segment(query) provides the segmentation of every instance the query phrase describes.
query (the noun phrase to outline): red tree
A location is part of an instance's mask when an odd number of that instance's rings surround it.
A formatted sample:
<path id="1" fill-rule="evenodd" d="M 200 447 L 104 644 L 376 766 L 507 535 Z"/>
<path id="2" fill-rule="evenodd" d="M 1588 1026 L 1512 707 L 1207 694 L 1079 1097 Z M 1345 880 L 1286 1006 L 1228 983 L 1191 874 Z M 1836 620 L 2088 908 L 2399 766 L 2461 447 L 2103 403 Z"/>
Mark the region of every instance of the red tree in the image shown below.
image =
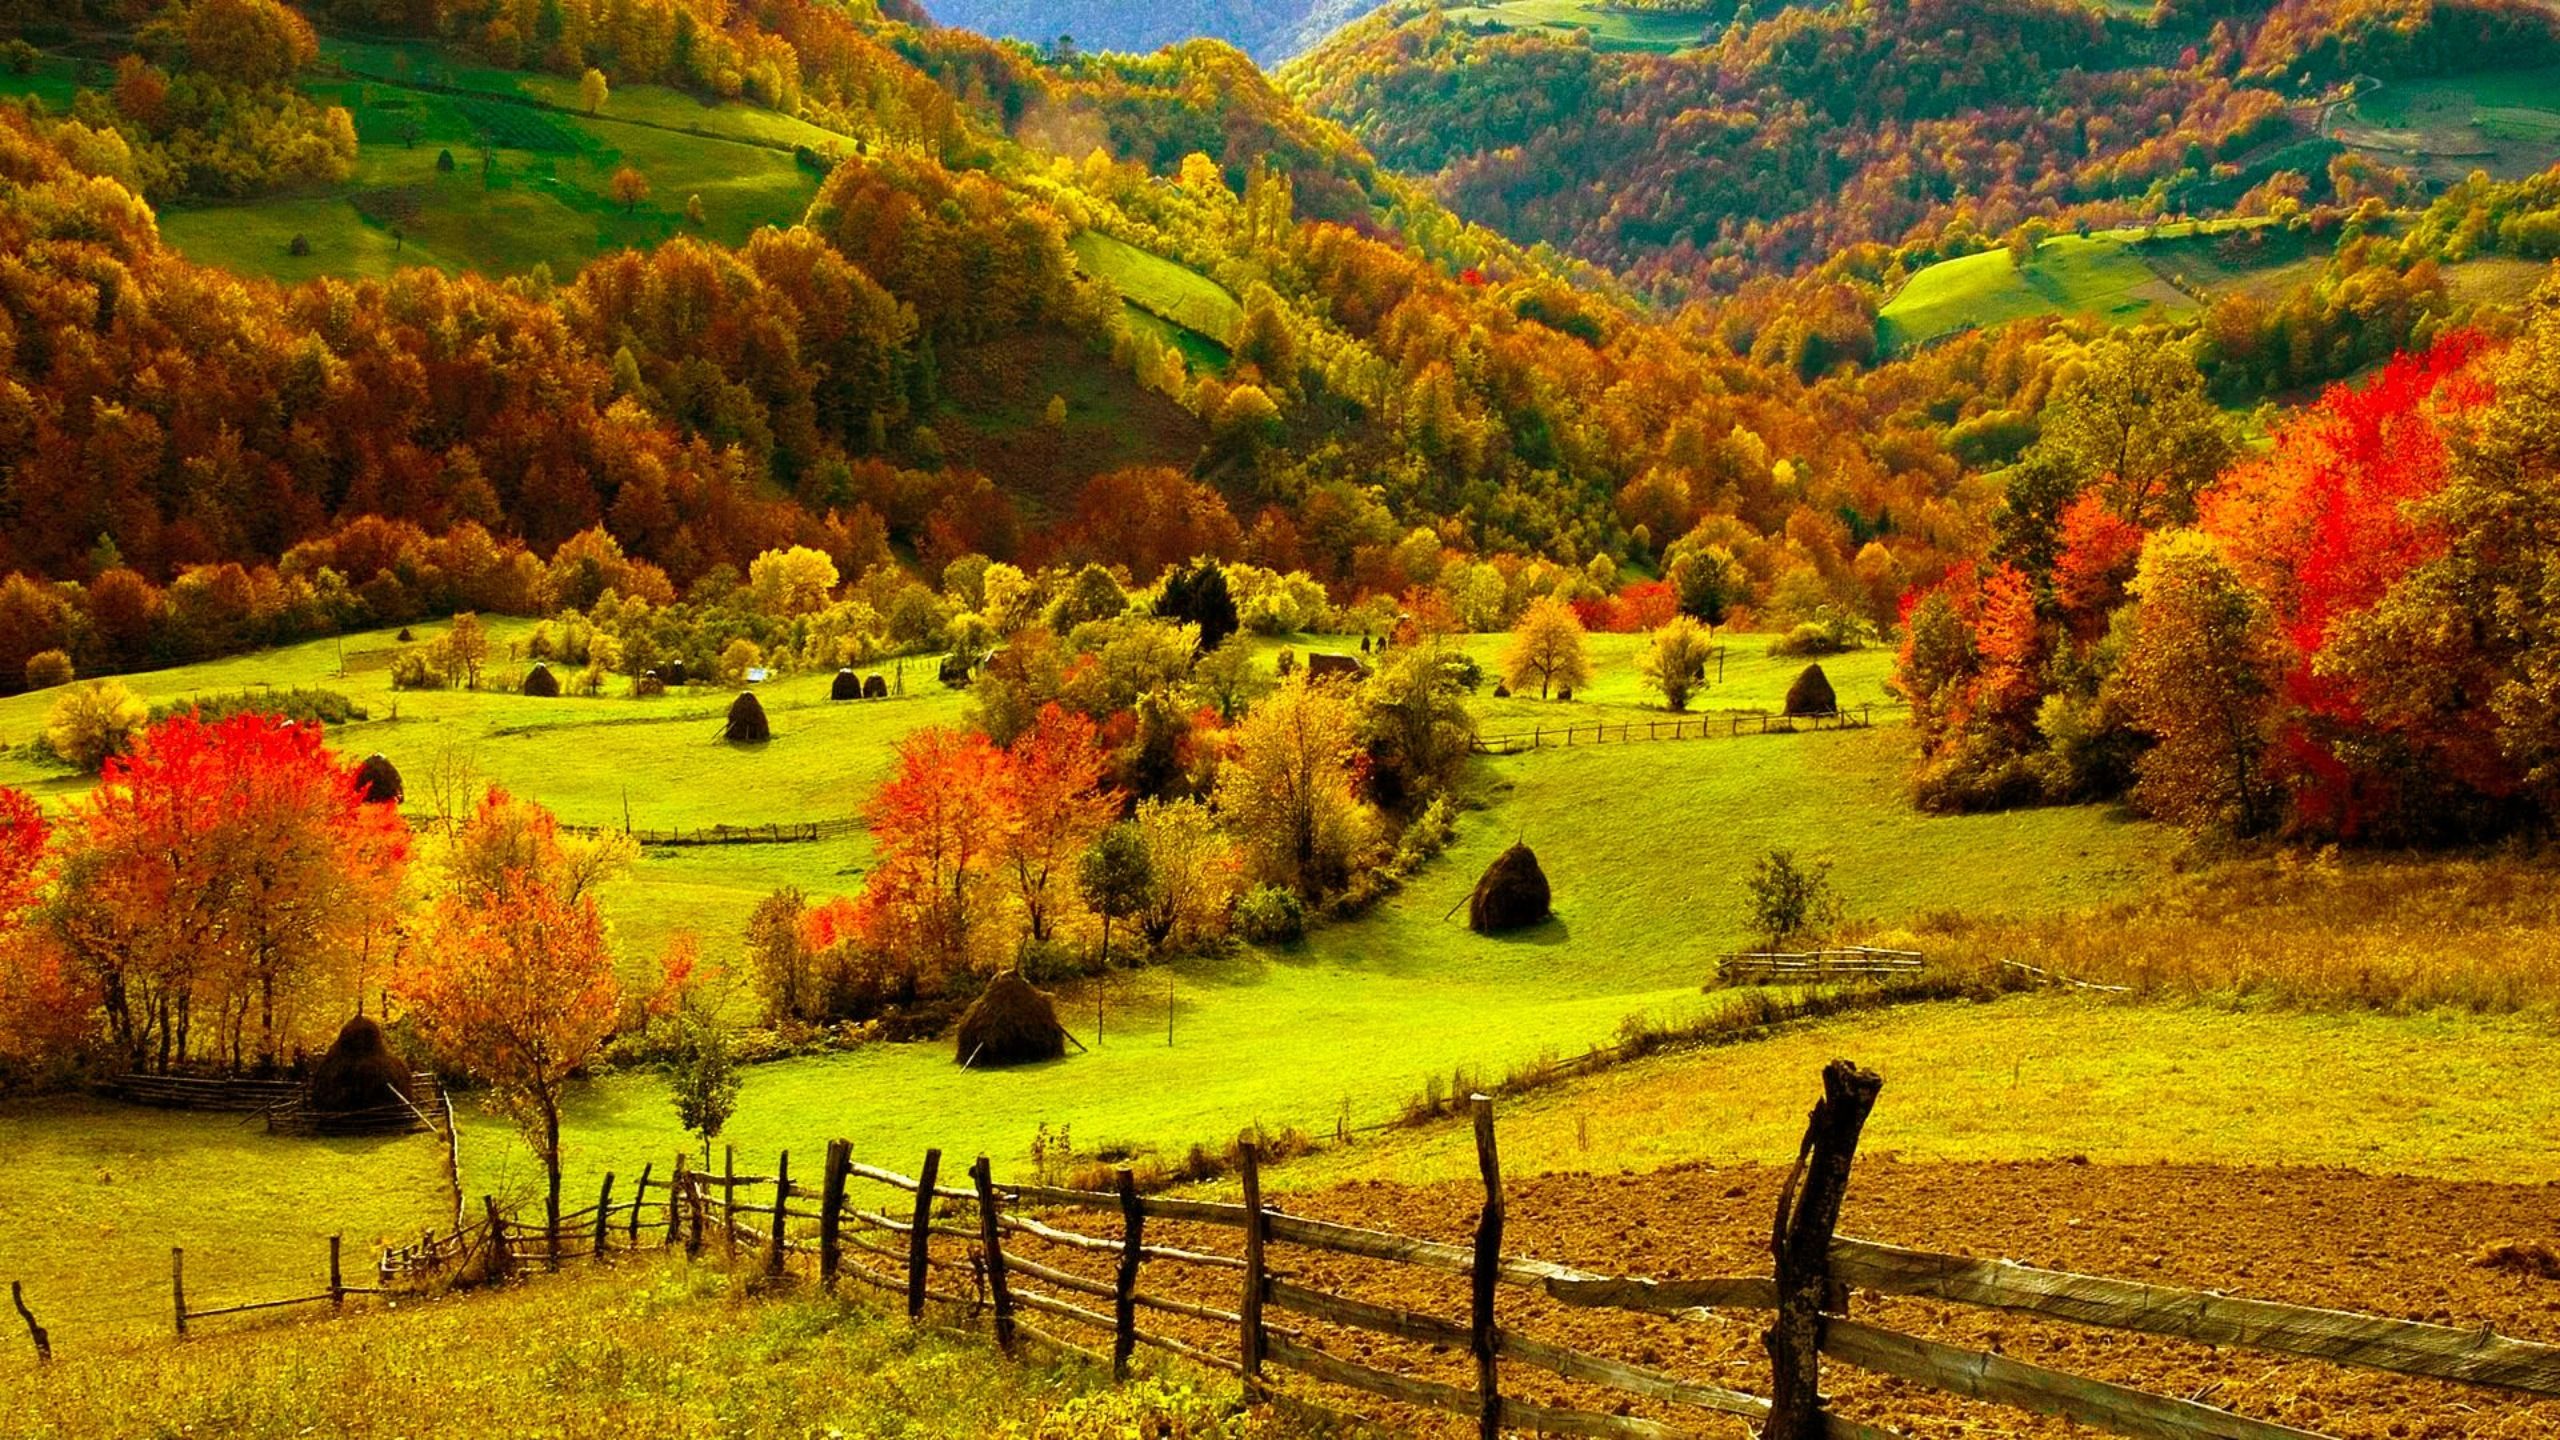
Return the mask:
<path id="1" fill-rule="evenodd" d="M 999 861 L 1012 878 L 1031 940 L 1047 941 L 1053 926 L 1054 889 L 1119 809 L 1115 797 L 1103 787 L 1104 759 L 1093 720 L 1052 703 L 1043 707 L 1032 728 L 1012 745 L 997 784 L 1003 800 L 1005 826 L 998 841 Z"/>

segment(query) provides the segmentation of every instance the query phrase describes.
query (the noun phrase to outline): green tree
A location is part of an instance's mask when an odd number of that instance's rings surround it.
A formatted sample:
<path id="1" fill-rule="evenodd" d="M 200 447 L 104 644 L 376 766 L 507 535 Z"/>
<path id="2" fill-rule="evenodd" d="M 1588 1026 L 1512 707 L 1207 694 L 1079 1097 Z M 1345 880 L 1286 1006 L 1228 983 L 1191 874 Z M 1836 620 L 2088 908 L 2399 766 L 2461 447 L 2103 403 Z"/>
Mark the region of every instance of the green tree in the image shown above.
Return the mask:
<path id="1" fill-rule="evenodd" d="M 2181 342 L 2163 331 L 2115 332 L 2091 344 L 2079 365 L 2057 384 L 2044 416 L 2043 433 L 2027 458 L 2056 461 L 2080 488 L 2097 485 L 2112 510 L 2128 522 L 2147 528 L 2193 520 L 2196 494 L 2219 477 L 2238 451 L 2237 426 L 2206 394 L 2204 379 Z"/>
<path id="2" fill-rule="evenodd" d="M 1077 885 L 1081 899 L 1102 922 L 1100 968 L 1106 976 L 1109 969 L 1112 924 L 1138 918 L 1148 909 L 1156 889 L 1156 875 L 1145 839 L 1135 822 L 1121 822 L 1104 829 L 1078 862 Z M 1098 1044 L 1102 1029 L 1103 977 L 1096 977 L 1096 1038 Z"/>
<path id="3" fill-rule="evenodd" d="M 801 933 L 801 919 L 807 907 L 804 894 L 795 887 L 784 887 L 769 894 L 752 912 L 744 935 L 751 973 L 769 1019 L 776 1021 L 813 1019 L 819 1012 L 820 998 L 814 958 Z"/>
<path id="4" fill-rule="evenodd" d="M 1361 686 L 1358 697 L 1361 734 L 1369 750 L 1371 791 L 1390 808 L 1409 810 L 1451 781 L 1472 751 L 1478 730 L 1467 696 L 1472 668 L 1452 646 L 1437 638 L 1390 652 Z"/>
<path id="5" fill-rule="evenodd" d="M 1840 898 L 1829 877 L 1831 863 L 1827 860 L 1800 862 L 1790 849 L 1771 849 L 1756 861 L 1747 888 L 1752 923 L 1765 948 L 1774 951 L 1801 937 L 1815 935 L 1837 923 L 1841 912 Z"/>
<path id="6" fill-rule="evenodd" d="M 705 1166 L 709 1164 L 710 1146 L 733 1113 L 743 1083 L 727 1030 L 710 1008 L 687 999 L 676 1016 L 676 1035 L 667 1063 L 672 1102 L 683 1128 L 699 1137 Z"/>

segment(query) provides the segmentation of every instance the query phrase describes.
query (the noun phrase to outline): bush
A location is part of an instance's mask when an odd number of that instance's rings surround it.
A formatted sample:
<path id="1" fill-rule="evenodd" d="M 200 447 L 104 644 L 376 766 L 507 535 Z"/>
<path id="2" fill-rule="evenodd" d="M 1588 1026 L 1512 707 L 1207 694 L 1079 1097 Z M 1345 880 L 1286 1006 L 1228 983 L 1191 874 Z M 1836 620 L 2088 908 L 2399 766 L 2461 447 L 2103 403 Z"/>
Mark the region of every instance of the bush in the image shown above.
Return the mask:
<path id="1" fill-rule="evenodd" d="M 45 744 L 57 759 L 84 772 L 96 772 L 108 758 L 121 753 L 150 716 L 147 707 L 119 682 L 103 679 L 72 688 L 56 701 L 46 723 Z"/>
<path id="2" fill-rule="evenodd" d="M 427 690 L 444 688 L 444 677 L 422 652 L 402 652 L 394 658 L 391 668 L 391 685 L 396 690 Z"/>
<path id="3" fill-rule="evenodd" d="M 150 718 L 153 722 L 190 712 L 209 724 L 243 714 L 269 715 L 297 723 L 335 727 L 368 719 L 370 713 L 340 692 L 317 687 L 298 687 L 282 690 L 251 690 L 165 702 L 151 707 Z"/>
<path id="4" fill-rule="evenodd" d="M 1250 942 L 1267 945 L 1292 944 L 1304 938 L 1307 917 L 1303 902 L 1292 891 L 1268 885 L 1257 885 L 1238 902 L 1234 921 L 1240 934 Z"/>
<path id="5" fill-rule="evenodd" d="M 26 663 L 24 673 L 25 686 L 29 690 L 49 689 L 70 683 L 74 677 L 73 665 L 67 654 L 59 649 L 50 649 L 31 656 Z"/>
<path id="6" fill-rule="evenodd" d="M 1769 644 L 1767 653 L 1774 657 L 1807 657 L 1844 653 L 1877 643 L 1878 633 L 1874 624 L 1861 616 L 1829 606 L 1821 606 L 1811 619 L 1796 625 Z"/>

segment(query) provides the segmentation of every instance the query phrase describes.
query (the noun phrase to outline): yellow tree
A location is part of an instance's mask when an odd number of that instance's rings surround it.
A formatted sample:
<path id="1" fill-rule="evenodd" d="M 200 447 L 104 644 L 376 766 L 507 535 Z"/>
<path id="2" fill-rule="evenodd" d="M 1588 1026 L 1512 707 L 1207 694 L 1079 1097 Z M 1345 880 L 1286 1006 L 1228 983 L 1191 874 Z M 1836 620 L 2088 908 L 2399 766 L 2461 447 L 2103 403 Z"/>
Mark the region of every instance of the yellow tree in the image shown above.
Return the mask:
<path id="1" fill-rule="evenodd" d="M 609 84 L 606 76 L 598 68 L 590 67 L 584 71 L 580 81 L 580 100 L 586 112 L 591 115 L 599 113 L 609 99 Z"/>
<path id="2" fill-rule="evenodd" d="M 1705 629 L 1696 621 L 1683 614 L 1656 632 L 1639 662 L 1643 674 L 1663 695 L 1667 709 L 1685 711 L 1692 693 L 1703 681 L 1705 667 L 1713 653 Z"/>
<path id="3" fill-rule="evenodd" d="M 614 200 L 625 205 L 627 214 L 635 212 L 637 204 L 648 198 L 651 188 L 649 180 L 639 169 L 626 164 L 617 169 L 608 180 L 608 192 Z"/>
<path id="4" fill-rule="evenodd" d="M 483 1081 L 529 1142 L 546 1169 L 546 1218 L 554 1264 L 557 1260 L 562 1168 L 560 1109 L 570 1077 L 593 1061 L 614 1030 L 622 998 L 604 925 L 595 900 L 593 858 L 565 848 L 549 812 L 493 789 L 457 842 L 400 988 L 421 1031 L 445 1062 Z"/>
<path id="5" fill-rule="evenodd" d="M 1503 663 L 1506 682 L 1515 691 L 1525 690 L 1533 678 L 1543 700 L 1555 689 L 1571 690 L 1587 684 L 1590 677 L 1584 628 L 1568 603 L 1547 595 L 1530 603 L 1513 632 Z"/>
<path id="6" fill-rule="evenodd" d="M 1374 817 L 1358 794 L 1357 768 L 1365 757 L 1356 705 L 1340 686 L 1310 683 L 1303 674 L 1292 678 L 1248 714 L 1235 730 L 1233 754 L 1222 770 L 1215 798 L 1219 813 L 1237 835 L 1257 876 L 1311 897 L 1341 885 L 1375 833 Z"/>

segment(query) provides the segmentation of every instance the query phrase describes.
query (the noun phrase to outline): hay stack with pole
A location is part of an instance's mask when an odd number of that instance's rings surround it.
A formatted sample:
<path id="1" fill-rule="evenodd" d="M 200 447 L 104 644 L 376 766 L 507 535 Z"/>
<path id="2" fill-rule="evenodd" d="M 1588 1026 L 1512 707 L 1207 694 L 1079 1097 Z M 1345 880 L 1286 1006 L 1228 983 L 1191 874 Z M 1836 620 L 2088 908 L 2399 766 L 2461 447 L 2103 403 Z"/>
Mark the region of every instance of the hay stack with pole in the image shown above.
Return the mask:
<path id="1" fill-rule="evenodd" d="M 832 679 L 830 697 L 834 701 L 859 700 L 863 690 L 861 678 L 849 668 L 840 668 Z"/>
<path id="2" fill-rule="evenodd" d="M 526 676 L 520 688 L 523 695 L 538 698 L 558 698 L 561 693 L 560 682 L 544 662 L 537 661 Z"/>
<path id="3" fill-rule="evenodd" d="M 661 678 L 664 684 L 673 687 L 681 687 L 690 684 L 688 668 L 682 659 L 675 659 L 667 662 L 661 669 Z"/>
<path id="4" fill-rule="evenodd" d="M 1468 900 L 1469 927 L 1478 933 L 1495 933 L 1529 927 L 1544 921 L 1551 913 L 1551 887 L 1533 852 L 1524 843 L 1516 843 L 1496 859 L 1483 874 Z"/>
<path id="5" fill-rule="evenodd" d="M 1784 712 L 1788 717 L 1833 715 L 1839 709 L 1835 690 L 1819 663 L 1809 664 L 1790 686 L 1785 699 Z"/>
<path id="6" fill-rule="evenodd" d="M 398 805 L 405 797 L 405 786 L 401 774 L 385 756 L 377 752 L 368 756 L 356 769 L 355 782 L 361 798 L 366 803 Z"/>
<path id="7" fill-rule="evenodd" d="M 404 1128 L 409 1118 L 405 1108 L 414 1082 L 411 1069 L 390 1047 L 382 1026 L 370 1016 L 359 1014 L 348 1021 L 313 1069 L 308 1105 L 321 1118 L 355 1116 L 399 1106 L 398 1119 Z"/>
<path id="8" fill-rule="evenodd" d="M 890 692 L 887 682 L 881 675 L 874 673 L 864 678 L 862 685 L 862 697 L 867 700 L 887 698 Z"/>
<path id="9" fill-rule="evenodd" d="M 753 691 L 741 691 L 732 703 L 724 725 L 724 738 L 731 743 L 763 743 L 771 739 L 770 725 L 764 709 Z"/>
<path id="10" fill-rule="evenodd" d="M 958 1025 L 955 1060 L 967 1067 L 1001 1066 L 1062 1058 L 1067 1038 L 1051 997 L 1032 986 L 1017 970 L 998 976 L 964 1012 Z"/>

